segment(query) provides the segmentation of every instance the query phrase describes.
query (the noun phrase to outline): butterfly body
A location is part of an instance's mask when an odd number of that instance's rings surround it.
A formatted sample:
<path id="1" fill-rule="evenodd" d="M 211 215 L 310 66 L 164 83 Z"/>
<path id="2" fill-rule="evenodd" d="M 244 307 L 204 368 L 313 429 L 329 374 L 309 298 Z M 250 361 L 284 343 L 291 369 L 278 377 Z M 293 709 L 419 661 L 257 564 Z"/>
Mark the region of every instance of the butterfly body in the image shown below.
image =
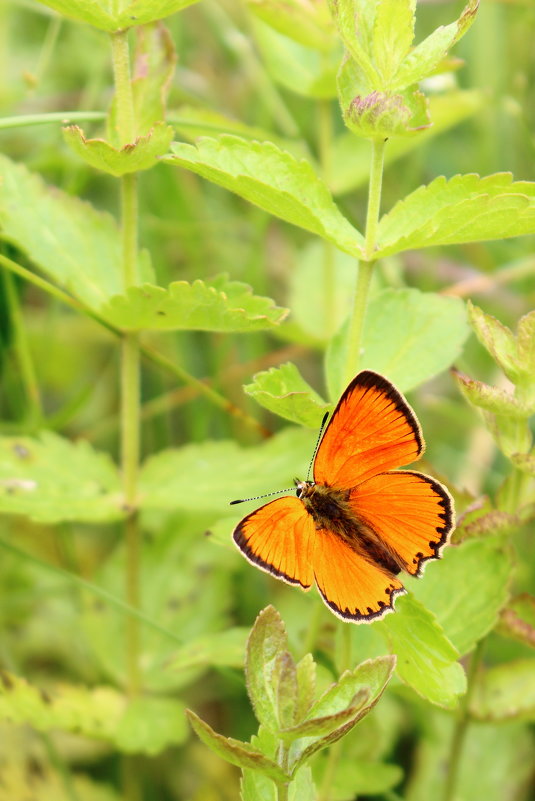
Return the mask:
<path id="1" fill-rule="evenodd" d="M 439 558 L 453 527 L 453 503 L 447 490 L 433 478 L 414 471 L 393 469 L 419 459 L 425 446 L 417 418 L 404 398 L 386 378 L 370 371 L 362 371 L 349 385 L 343 394 L 321 439 L 314 462 L 313 481 L 297 481 L 296 496 L 285 496 L 264 505 L 244 518 L 232 533 L 235 543 L 249 561 L 278 578 L 307 590 L 315 582 L 324 601 L 337 616 L 353 622 L 370 622 L 393 610 L 394 597 L 405 591 L 397 575 L 402 571 L 419 576 L 427 560 Z"/>

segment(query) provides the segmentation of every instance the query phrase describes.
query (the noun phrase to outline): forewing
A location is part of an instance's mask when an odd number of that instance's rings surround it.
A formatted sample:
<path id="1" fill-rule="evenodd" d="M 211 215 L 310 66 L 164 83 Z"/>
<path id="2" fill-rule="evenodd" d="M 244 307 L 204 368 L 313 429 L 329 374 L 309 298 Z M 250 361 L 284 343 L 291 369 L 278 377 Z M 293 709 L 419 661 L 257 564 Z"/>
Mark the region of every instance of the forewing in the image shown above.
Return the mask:
<path id="1" fill-rule="evenodd" d="M 445 487 L 430 477 L 413 471 L 394 471 L 378 474 L 351 490 L 349 502 L 354 514 L 372 529 L 389 552 L 394 554 L 401 567 L 411 575 L 420 575 L 426 560 L 439 558 L 443 547 L 447 542 L 454 525 L 453 501 Z"/>
<path id="2" fill-rule="evenodd" d="M 404 591 L 403 586 L 396 577 L 353 549 L 336 534 L 327 530 L 317 530 L 316 535 L 316 545 L 314 553 L 314 574 L 317 585 L 324 602 L 338 617 L 355 622 L 370 622 L 382 617 L 393 608 L 394 597 Z"/>
<path id="3" fill-rule="evenodd" d="M 269 503 L 248 515 L 239 523 L 233 533 L 235 543 L 249 561 L 265 571 L 291 584 L 298 584 L 305 589 L 309 589 L 313 582 L 313 570 L 312 565 L 315 529 L 314 522 L 302 503 L 297 497 L 285 496 Z"/>
<path id="4" fill-rule="evenodd" d="M 405 399 L 386 378 L 371 371 L 362 371 L 351 382 L 340 399 L 321 441 L 314 465 L 314 482 L 349 490 L 374 475 L 415 461 L 423 452 L 425 446 L 417 418 Z"/>

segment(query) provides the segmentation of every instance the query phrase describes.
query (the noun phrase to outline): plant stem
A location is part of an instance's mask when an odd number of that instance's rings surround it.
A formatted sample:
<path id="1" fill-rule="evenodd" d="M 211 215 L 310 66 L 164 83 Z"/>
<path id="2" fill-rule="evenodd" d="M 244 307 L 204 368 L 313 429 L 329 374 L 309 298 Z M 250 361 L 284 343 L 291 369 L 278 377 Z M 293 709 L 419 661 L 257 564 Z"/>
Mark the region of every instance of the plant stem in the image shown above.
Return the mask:
<path id="1" fill-rule="evenodd" d="M 140 351 L 138 334 L 134 332 L 124 333 L 121 350 L 121 458 L 124 502 L 129 514 L 125 524 L 126 570 L 126 600 L 134 608 L 140 607 L 140 534 L 137 510 L 137 490 L 140 448 Z M 135 113 L 130 70 L 130 57 L 127 31 L 121 31 L 111 36 L 115 91 L 116 113 L 116 136 L 120 146 L 132 142 L 135 137 Z M 125 292 L 137 282 L 138 222 L 137 181 L 135 173 L 121 177 L 121 216 L 123 284 Z M 127 622 L 126 638 L 127 656 L 127 691 L 132 698 L 140 692 L 140 656 L 139 625 L 137 619 L 130 617 Z M 125 770 L 130 780 L 124 782 L 128 798 L 134 799 L 132 771 L 134 767 L 131 763 Z"/>
<path id="2" fill-rule="evenodd" d="M 336 328 L 335 309 L 335 249 L 332 243 L 325 241 L 321 244 L 323 248 L 323 278 L 324 312 L 324 333 L 326 337 L 331 336 Z M 331 104 L 330 100 L 320 100 L 318 110 L 318 146 L 323 179 L 328 187 L 330 183 L 331 169 L 332 137 L 333 132 L 332 123 Z"/>
<path id="3" fill-rule="evenodd" d="M 105 112 L 95 111 L 67 111 L 65 112 L 55 112 L 39 114 L 18 115 L 0 119 L 0 130 L 21 127 L 26 127 L 36 125 L 58 123 L 65 125 L 72 122 L 85 121 L 100 121 L 106 118 Z"/>
<path id="4" fill-rule="evenodd" d="M 284 742 L 280 740 L 279 748 L 278 763 L 287 774 L 289 770 L 289 746 Z M 277 801 L 288 801 L 289 787 L 290 781 L 286 782 L 277 783 Z"/>
<path id="5" fill-rule="evenodd" d="M 470 719 L 469 705 L 472 697 L 479 667 L 482 659 L 484 640 L 480 640 L 471 656 L 468 670 L 467 683 L 467 691 L 461 702 L 458 717 L 454 728 L 450 745 L 450 753 L 448 763 L 448 771 L 444 786 L 442 801 L 451 801 L 455 799 L 463 748 Z"/>
<path id="6" fill-rule="evenodd" d="M 378 140 L 372 142 L 372 156 L 371 161 L 365 239 L 365 258 L 359 264 L 352 314 L 350 320 L 348 339 L 348 346 L 345 375 L 345 382 L 349 383 L 357 370 L 360 357 L 362 336 L 372 273 L 374 264 L 373 255 L 375 250 L 381 198 L 384 155 L 386 141 Z"/>
<path id="7" fill-rule="evenodd" d="M 29 412 L 29 419 L 34 426 L 38 427 L 43 417 L 42 405 L 39 387 L 29 346 L 13 275 L 5 269 L 2 273 L 7 303 L 13 329 L 15 350 L 22 382 L 25 388 L 28 401 Z"/>

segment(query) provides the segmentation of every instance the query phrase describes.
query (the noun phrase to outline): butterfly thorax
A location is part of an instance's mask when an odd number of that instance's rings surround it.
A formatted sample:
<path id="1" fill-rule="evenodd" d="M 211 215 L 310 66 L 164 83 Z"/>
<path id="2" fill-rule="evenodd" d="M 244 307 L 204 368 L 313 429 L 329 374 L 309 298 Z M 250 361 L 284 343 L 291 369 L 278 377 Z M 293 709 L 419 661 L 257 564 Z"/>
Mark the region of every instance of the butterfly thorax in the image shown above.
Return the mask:
<path id="1" fill-rule="evenodd" d="M 400 572 L 400 566 L 393 555 L 381 544 L 380 539 L 370 526 L 356 515 L 350 504 L 350 490 L 343 490 L 308 481 L 297 482 L 296 493 L 313 519 L 317 530 L 329 530 L 336 534 L 361 555 L 370 560 L 381 565 L 391 573 L 396 574 Z"/>

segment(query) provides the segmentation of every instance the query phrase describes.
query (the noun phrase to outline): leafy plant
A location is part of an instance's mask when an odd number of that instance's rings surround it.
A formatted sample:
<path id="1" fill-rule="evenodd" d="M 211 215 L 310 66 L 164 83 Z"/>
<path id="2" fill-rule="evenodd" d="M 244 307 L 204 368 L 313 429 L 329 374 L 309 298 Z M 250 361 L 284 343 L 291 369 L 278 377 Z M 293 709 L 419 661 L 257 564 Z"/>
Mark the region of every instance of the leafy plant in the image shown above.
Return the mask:
<path id="1" fill-rule="evenodd" d="M 247 0 L 247 4 L 157 0 L 112 3 L 47 0 L 34 6 L 3 4 L 0 14 L 0 58 L 8 79 L 2 96 L 14 113 L 0 121 L 1 340 L 0 545 L 1 682 L 0 801 L 35 794 L 41 799 L 235 798 L 240 791 L 235 774 L 188 737 L 184 707 L 196 733 L 219 757 L 241 768 L 243 801 L 282 798 L 341 801 L 360 795 L 399 798 L 527 799 L 534 707 L 533 521 L 535 517 L 535 464 L 531 428 L 535 405 L 532 240 L 512 238 L 535 233 L 535 184 L 503 170 L 533 178 L 530 138 L 533 87 L 525 78 L 532 7 L 467 2 L 455 21 L 441 25 L 442 9 L 408 0 Z M 286 486 L 307 469 L 317 426 L 361 367 L 376 369 L 413 396 L 425 430 L 430 460 L 454 493 L 460 520 L 451 545 L 396 604 L 396 612 L 369 626 L 337 625 L 315 598 L 275 584 L 240 562 L 228 543 L 237 518 L 227 502 Z M 485 60 L 484 76 L 498 94 L 507 80 L 519 97 L 492 104 L 476 69 L 480 51 L 507 39 L 511 56 Z M 459 42 L 467 62 L 469 90 L 455 76 L 462 62 L 449 51 Z M 502 291 L 466 305 L 462 299 L 489 285 Z M 241 671 L 246 639 L 246 687 L 259 727 L 255 735 Z M 503 162 L 489 142 L 512 143 Z M 214 721 L 231 736 L 218 735 L 202 718 Z M 83 110 L 60 107 L 68 97 Z M 464 282 L 466 264 L 477 275 Z"/>

